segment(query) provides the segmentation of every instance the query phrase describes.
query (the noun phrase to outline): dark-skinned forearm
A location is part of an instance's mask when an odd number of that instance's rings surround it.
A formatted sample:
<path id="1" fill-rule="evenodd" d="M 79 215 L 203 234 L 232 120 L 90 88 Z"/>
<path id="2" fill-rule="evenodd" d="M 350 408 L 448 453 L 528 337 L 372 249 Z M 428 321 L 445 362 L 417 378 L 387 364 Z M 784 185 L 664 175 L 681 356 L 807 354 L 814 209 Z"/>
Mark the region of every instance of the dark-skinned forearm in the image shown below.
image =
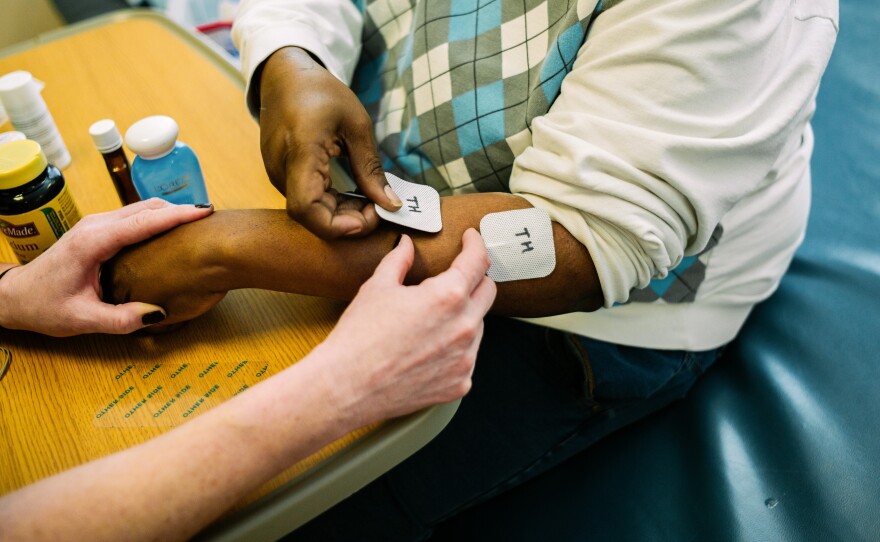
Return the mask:
<path id="1" fill-rule="evenodd" d="M 444 271 L 461 249 L 461 236 L 468 227 L 478 228 L 480 220 L 487 213 L 531 207 L 526 200 L 509 194 L 489 193 L 441 198 L 444 229 L 438 234 L 428 234 L 385 224 L 366 238 L 325 241 L 314 236 L 280 211 L 266 210 L 217 212 L 213 216 L 182 229 L 221 245 L 218 255 L 225 272 L 218 287 L 223 289 L 258 288 L 351 300 L 401 232 L 405 232 L 413 238 L 416 249 L 415 261 L 406 282 L 415 283 Z M 553 273 L 546 278 L 500 283 L 493 313 L 515 316 L 542 316 L 581 310 L 594 310 L 602 305 L 603 299 L 593 263 L 586 249 L 562 227 L 554 223 L 554 237 L 557 255 L 557 266 Z"/>

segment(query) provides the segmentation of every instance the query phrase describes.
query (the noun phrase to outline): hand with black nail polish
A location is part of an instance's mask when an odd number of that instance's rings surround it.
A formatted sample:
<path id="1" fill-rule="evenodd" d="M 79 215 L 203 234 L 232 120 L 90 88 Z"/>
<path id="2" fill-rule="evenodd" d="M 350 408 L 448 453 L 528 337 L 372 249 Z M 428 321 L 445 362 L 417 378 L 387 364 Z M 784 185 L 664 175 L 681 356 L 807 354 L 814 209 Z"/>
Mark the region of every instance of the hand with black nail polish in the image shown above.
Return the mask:
<path id="1" fill-rule="evenodd" d="M 28 264 L 9 269 L 0 281 L 0 326 L 10 329 L 27 330 L 59 337 L 88 333 L 124 334 L 161 323 L 167 318 L 165 309 L 157 305 L 139 302 L 129 302 L 116 305 L 105 303 L 102 298 L 101 266 L 126 246 L 138 243 L 181 225 L 210 215 L 214 211 L 211 205 L 175 205 L 160 199 L 149 199 L 110 212 L 86 216 L 67 232 L 48 250 Z"/>

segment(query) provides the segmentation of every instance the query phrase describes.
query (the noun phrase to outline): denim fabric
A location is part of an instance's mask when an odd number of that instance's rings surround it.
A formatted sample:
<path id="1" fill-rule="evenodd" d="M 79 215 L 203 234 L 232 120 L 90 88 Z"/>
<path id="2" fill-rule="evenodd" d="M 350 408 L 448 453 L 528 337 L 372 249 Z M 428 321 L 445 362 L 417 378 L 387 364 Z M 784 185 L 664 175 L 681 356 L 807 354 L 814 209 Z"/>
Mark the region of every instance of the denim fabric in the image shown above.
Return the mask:
<path id="1" fill-rule="evenodd" d="M 472 391 L 463 400 L 457 414 L 444 431 L 421 450 L 359 492 L 290 535 L 288 540 L 423 540 L 429 537 L 433 526 L 464 509 L 500 493 L 560 463 L 610 433 L 682 397 L 717 356 L 718 351 L 696 352 L 650 350 L 609 344 L 510 319 L 487 316 L 484 338 L 477 360 Z"/>

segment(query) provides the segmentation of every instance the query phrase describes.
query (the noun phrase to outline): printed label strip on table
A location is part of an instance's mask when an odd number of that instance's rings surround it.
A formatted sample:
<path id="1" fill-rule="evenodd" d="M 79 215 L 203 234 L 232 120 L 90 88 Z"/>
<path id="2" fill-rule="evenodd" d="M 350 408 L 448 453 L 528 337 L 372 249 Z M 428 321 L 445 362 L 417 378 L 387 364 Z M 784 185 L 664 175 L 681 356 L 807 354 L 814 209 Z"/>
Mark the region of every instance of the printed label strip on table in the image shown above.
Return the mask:
<path id="1" fill-rule="evenodd" d="M 268 362 L 255 360 L 225 361 L 218 360 L 207 362 L 182 361 L 178 363 L 156 363 L 132 362 L 120 368 L 114 379 L 116 390 L 113 394 L 96 400 L 92 421 L 95 426 L 108 428 L 157 426 L 162 427 L 176 426 L 227 400 L 269 377 L 281 367 L 270 366 Z"/>

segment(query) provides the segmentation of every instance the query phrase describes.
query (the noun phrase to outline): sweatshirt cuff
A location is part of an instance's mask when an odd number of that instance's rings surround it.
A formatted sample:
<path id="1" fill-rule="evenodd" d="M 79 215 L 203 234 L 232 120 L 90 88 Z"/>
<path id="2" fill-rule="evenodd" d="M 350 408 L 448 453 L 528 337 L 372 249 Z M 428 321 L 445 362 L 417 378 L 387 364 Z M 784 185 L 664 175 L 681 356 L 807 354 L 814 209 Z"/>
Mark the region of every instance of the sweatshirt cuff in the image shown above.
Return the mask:
<path id="1" fill-rule="evenodd" d="M 652 269 L 646 263 L 651 260 L 643 251 L 639 242 L 630 234 L 598 218 L 590 216 L 577 209 L 531 193 L 514 192 L 525 199 L 535 207 L 545 210 L 553 221 L 558 223 L 587 248 L 595 267 L 603 293 L 605 307 L 611 307 L 627 301 L 632 289 L 647 286 L 651 279 Z"/>
<path id="2" fill-rule="evenodd" d="M 296 22 L 285 21 L 283 25 L 263 28 L 249 39 L 246 45 L 239 48 L 243 51 L 241 69 L 246 82 L 246 96 L 247 106 L 252 116 L 258 119 L 260 108 L 259 81 L 254 80 L 255 73 L 264 61 L 276 51 L 282 48 L 292 46 L 299 47 L 306 50 L 319 59 L 328 71 L 347 86 L 350 82 L 347 76 L 345 68 L 341 63 L 335 60 L 321 40 L 314 28 L 304 24 Z"/>

